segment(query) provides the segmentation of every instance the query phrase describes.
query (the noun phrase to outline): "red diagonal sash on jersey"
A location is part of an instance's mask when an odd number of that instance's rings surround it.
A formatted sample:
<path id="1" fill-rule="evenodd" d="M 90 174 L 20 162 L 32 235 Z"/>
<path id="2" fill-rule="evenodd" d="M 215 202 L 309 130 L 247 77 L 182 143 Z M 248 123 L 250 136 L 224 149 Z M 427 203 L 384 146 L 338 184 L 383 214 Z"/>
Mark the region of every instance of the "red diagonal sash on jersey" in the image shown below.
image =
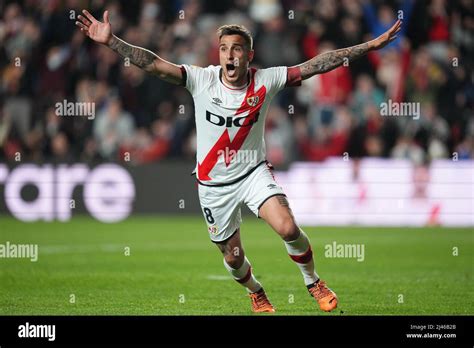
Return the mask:
<path id="1" fill-rule="evenodd" d="M 230 152 L 230 158 L 226 158 L 226 165 L 228 166 L 233 156 L 241 147 L 248 135 L 253 125 L 254 124 L 248 125 L 257 117 L 265 99 L 266 91 L 265 85 L 263 86 L 254 94 L 255 80 L 254 82 L 255 69 L 252 69 L 251 82 L 247 89 L 247 92 L 240 107 L 236 112 L 235 116 L 243 113 L 249 111 L 248 115 L 245 119 L 242 125 L 237 132 L 233 140 L 231 142 L 227 128 L 223 133 L 208 153 L 202 163 L 198 163 L 198 180 L 205 181 L 211 180 L 209 174 L 216 164 L 221 150 L 226 152 L 221 152 L 226 153 Z M 249 97 L 254 97 L 254 96 L 258 97 L 258 103 L 254 106 L 250 106 L 247 101 Z M 225 151 L 227 147 L 228 152 Z"/>

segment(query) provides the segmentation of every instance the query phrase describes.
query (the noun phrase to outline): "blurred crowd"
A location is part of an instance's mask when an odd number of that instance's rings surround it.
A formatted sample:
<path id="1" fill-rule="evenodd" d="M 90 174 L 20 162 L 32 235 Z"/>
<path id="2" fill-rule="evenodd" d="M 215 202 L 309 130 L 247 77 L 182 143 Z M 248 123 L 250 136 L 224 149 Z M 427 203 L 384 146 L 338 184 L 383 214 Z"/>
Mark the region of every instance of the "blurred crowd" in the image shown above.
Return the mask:
<path id="1" fill-rule="evenodd" d="M 190 94 L 183 88 L 166 83 L 127 63 L 110 49 L 92 42 L 74 24 L 77 16 L 84 7 L 101 20 L 104 9 L 109 9 L 113 32 L 130 43 L 150 49 L 169 61 L 203 66 L 219 64 L 216 30 L 221 24 L 240 23 L 250 29 L 255 39 L 255 67 L 288 66 L 296 65 L 326 51 L 358 44 L 380 35 L 400 17 L 404 20 L 403 31 L 392 45 L 333 71 L 304 81 L 302 87 L 285 89 L 275 97 L 267 117 L 266 128 L 267 157 L 274 165 L 284 165 L 296 160 L 319 161 L 331 156 L 347 155 L 354 158 L 366 156 L 407 158 L 420 165 L 438 158 L 474 159 L 473 77 L 472 73 L 473 55 L 474 9 L 472 0 L 406 0 L 380 1 L 350 0 L 234 0 L 204 1 L 195 0 L 91 1 L 69 0 L 0 1 L 0 161 L 13 161 L 20 153 L 22 160 L 67 162 L 76 161 L 119 161 L 137 164 L 154 162 L 166 158 L 195 158 L 196 144 L 193 103 Z M 56 104 L 64 102 L 95 103 L 95 117 L 58 116 Z M 389 102 L 419 103 L 419 118 L 408 116 L 381 116 L 381 104 Z"/>

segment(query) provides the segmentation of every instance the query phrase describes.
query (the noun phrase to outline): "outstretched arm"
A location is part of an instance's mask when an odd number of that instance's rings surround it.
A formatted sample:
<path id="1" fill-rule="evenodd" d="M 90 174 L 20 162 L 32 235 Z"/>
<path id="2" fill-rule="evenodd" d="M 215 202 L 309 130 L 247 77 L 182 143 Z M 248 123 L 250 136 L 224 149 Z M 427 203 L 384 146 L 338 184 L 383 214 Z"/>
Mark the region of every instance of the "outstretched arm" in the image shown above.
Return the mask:
<path id="1" fill-rule="evenodd" d="M 103 16 L 104 22 L 97 21 L 88 11 L 83 10 L 84 16 L 79 15 L 76 23 L 86 35 L 96 42 L 106 45 L 124 58 L 130 59 L 130 62 L 140 68 L 168 82 L 175 84 L 182 84 L 182 73 L 180 67 L 161 58 L 149 50 L 136 46 L 130 44 L 117 37 L 112 33 L 108 15 L 108 11 L 105 11 Z"/>
<path id="2" fill-rule="evenodd" d="M 399 19 L 389 30 L 377 38 L 368 42 L 363 43 L 359 45 L 327 52 L 319 55 L 297 66 L 300 70 L 302 79 L 305 80 L 315 75 L 330 71 L 342 65 L 346 61 L 350 62 L 366 54 L 370 51 L 380 49 L 382 48 L 397 38 L 397 34 L 401 29 L 402 22 Z"/>

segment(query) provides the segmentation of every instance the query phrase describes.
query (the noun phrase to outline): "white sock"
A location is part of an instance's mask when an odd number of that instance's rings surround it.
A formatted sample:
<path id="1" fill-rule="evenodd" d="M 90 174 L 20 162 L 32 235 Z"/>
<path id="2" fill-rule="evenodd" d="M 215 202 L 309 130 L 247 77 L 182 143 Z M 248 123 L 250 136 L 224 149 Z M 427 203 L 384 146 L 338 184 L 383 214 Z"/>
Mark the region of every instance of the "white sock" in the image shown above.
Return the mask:
<path id="1" fill-rule="evenodd" d="M 319 277 L 315 270 L 311 247 L 309 240 L 306 234 L 300 228 L 300 233 L 299 237 L 295 240 L 291 241 L 285 241 L 285 245 L 289 255 L 292 259 L 297 265 L 299 267 L 304 279 L 305 285 L 309 285 L 317 281 Z"/>
<path id="2" fill-rule="evenodd" d="M 257 281 L 252 272 L 250 264 L 246 256 L 243 263 L 241 267 L 237 269 L 230 267 L 224 259 L 224 265 L 225 267 L 237 282 L 238 282 L 245 287 L 249 293 L 253 293 L 259 291 L 263 286 Z"/>

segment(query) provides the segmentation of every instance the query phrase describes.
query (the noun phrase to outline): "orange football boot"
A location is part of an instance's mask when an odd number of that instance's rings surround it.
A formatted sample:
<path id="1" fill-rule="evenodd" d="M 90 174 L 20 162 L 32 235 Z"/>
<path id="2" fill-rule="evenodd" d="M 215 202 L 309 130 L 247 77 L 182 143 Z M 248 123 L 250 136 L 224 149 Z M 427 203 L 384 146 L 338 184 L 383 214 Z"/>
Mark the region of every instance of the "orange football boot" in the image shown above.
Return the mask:
<path id="1" fill-rule="evenodd" d="M 249 296 L 251 298 L 252 304 L 252 311 L 256 313 L 269 312 L 273 313 L 275 310 L 273 306 L 268 299 L 265 292 L 263 288 L 258 291 L 254 293 L 250 293 Z"/>
<path id="2" fill-rule="evenodd" d="M 315 298 L 317 301 L 321 310 L 329 312 L 337 307 L 338 299 L 335 293 L 331 289 L 327 287 L 325 281 L 320 280 L 309 286 L 308 285 L 308 290 L 311 296 Z"/>

